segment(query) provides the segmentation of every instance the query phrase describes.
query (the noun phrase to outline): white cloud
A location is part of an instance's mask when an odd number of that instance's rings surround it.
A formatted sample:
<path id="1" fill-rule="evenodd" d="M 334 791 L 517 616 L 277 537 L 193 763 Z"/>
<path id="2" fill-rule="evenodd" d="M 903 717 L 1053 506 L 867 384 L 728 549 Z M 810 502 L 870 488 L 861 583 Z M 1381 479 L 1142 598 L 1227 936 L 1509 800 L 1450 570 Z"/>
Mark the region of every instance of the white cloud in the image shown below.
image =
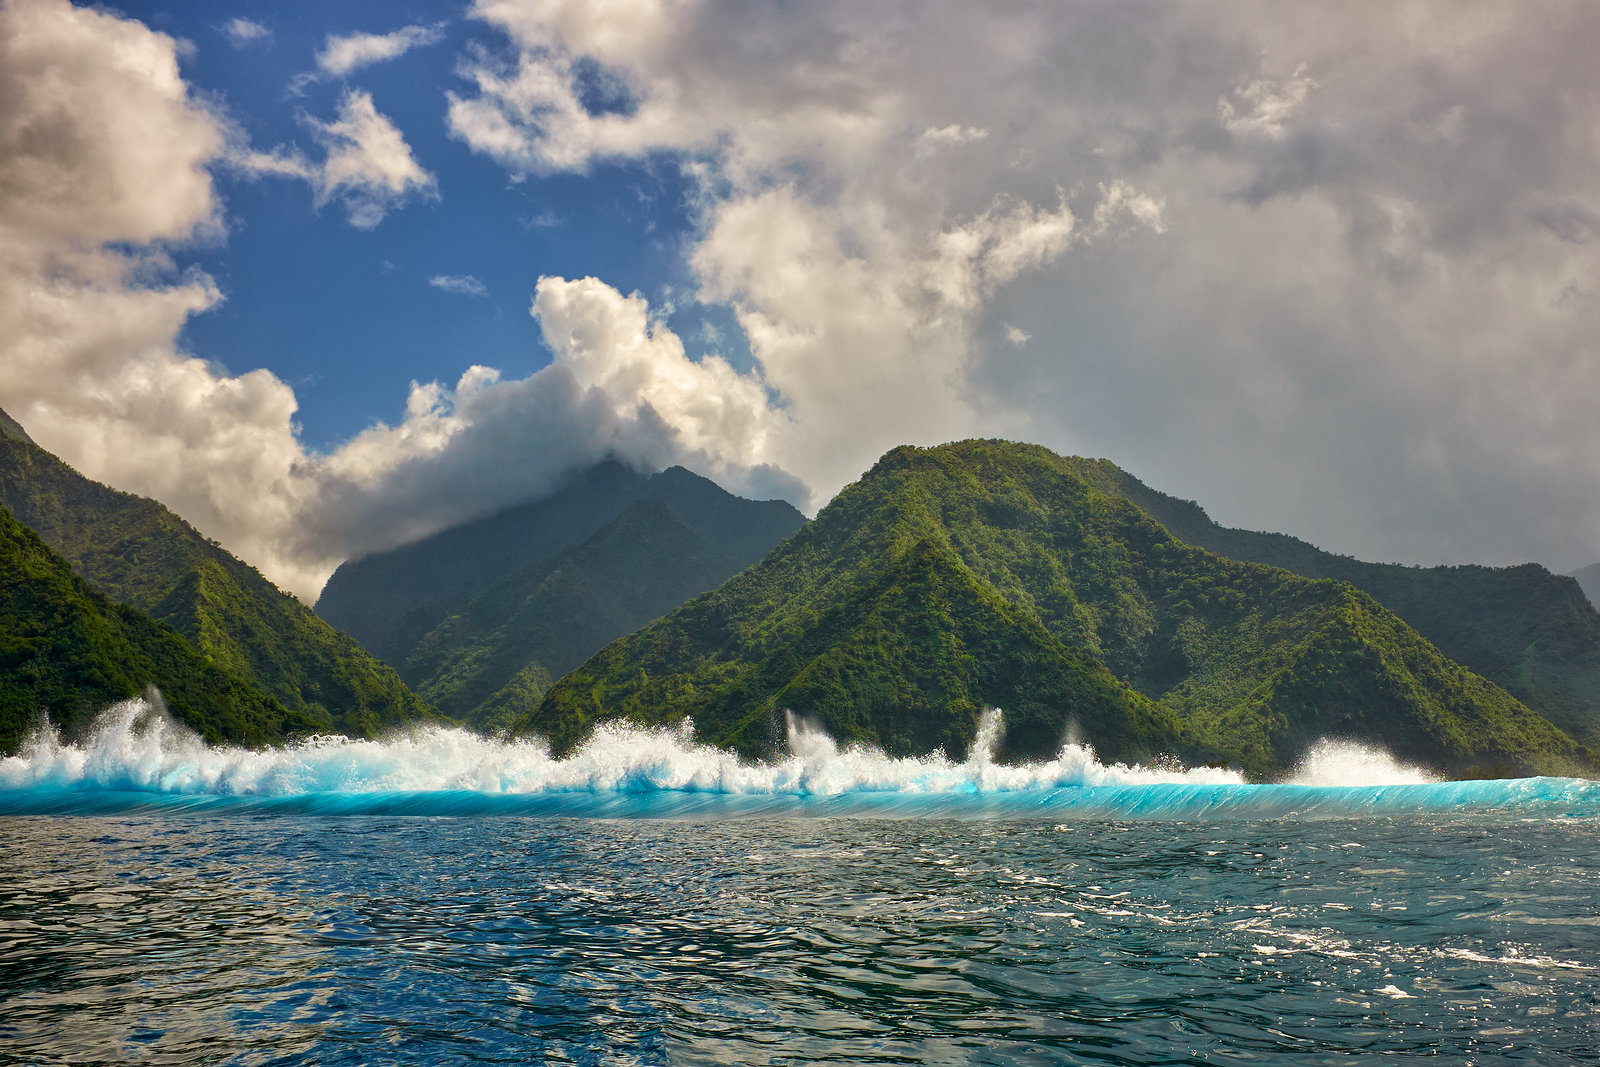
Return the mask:
<path id="1" fill-rule="evenodd" d="M 1262 137 L 1275 140 L 1282 140 L 1297 114 L 1301 112 L 1311 93 L 1319 84 L 1307 74 L 1307 64 L 1301 63 L 1286 81 L 1277 82 L 1264 78 L 1253 78 L 1218 101 L 1218 115 L 1223 127 L 1236 135 Z"/>
<path id="2" fill-rule="evenodd" d="M 329 35 L 316 56 L 317 67 L 322 74 L 337 77 L 342 77 L 368 66 L 397 58 L 414 48 L 434 44 L 442 38 L 444 23 L 428 26 L 414 24 L 386 34 L 357 33 L 343 36 Z"/>
<path id="3" fill-rule="evenodd" d="M 438 198 L 436 178 L 419 165 L 400 132 L 387 117 L 377 111 L 369 93 L 349 89 L 341 98 L 338 118 L 329 124 L 308 119 L 314 135 L 328 153 L 314 177 L 317 207 L 336 200 L 345 207 L 351 225 L 365 230 L 376 226 L 386 214 L 415 197 Z"/>
<path id="4" fill-rule="evenodd" d="M 208 168 L 227 149 L 227 126 L 192 97 L 179 74 L 174 40 L 111 14 L 72 7 L 63 0 L 29 0 L 0 7 L 0 189 L 0 384 L 0 401 L 38 441 L 96 478 L 158 495 L 250 554 L 267 555 L 272 549 L 250 530 L 272 526 L 282 498 L 274 492 L 296 457 L 288 422 L 294 410 L 293 392 L 266 371 L 226 377 L 176 350 L 173 340 L 188 317 L 215 304 L 221 296 L 211 279 L 200 273 L 172 274 L 162 246 L 220 233 L 219 209 Z"/>
<path id="5" fill-rule="evenodd" d="M 452 133 L 515 174 L 569 172 L 669 151 L 702 180 L 703 227 L 690 256 L 705 299 L 731 303 L 749 337 L 759 377 L 786 415 L 763 453 L 825 496 L 890 444 L 996 432 L 1107 456 L 1245 526 L 1287 528 L 1343 551 L 1420 561 L 1542 558 L 1567 566 L 1600 556 L 1600 423 L 1591 413 L 1600 367 L 1590 281 L 1599 270 L 1600 82 L 1584 44 L 1600 33 L 1600 8 L 1553 7 L 1537 20 L 1486 4 L 1464 19 L 1452 4 L 1292 7 L 1243 0 L 1197 9 L 1116 5 L 804 4 L 619 0 L 601 7 L 564 0 L 478 0 L 473 15 L 505 33 L 511 52 L 468 59 L 472 91 L 451 96 Z M 581 86 L 596 65 L 628 96 L 626 108 L 587 108 Z M 1013 330 L 1048 343 L 1016 345 Z"/>
<path id="6" fill-rule="evenodd" d="M 988 135 L 988 130 L 953 123 L 946 126 L 926 129 L 917 139 L 915 151 L 919 159 L 929 158 L 943 149 L 983 141 Z"/>
<path id="7" fill-rule="evenodd" d="M 0 402 L 41 443 L 93 478 L 153 496 L 308 600 L 339 560 L 432 531 L 547 489 L 565 472 L 611 453 L 644 465 L 685 461 L 728 473 L 731 484 L 801 492 L 791 480 L 685 446 L 684 438 L 738 440 L 739 408 L 753 400 L 727 367 L 691 365 L 670 333 L 640 320 L 644 303 L 590 282 L 541 283 L 540 296 L 561 339 L 557 364 L 519 381 L 499 381 L 495 371 L 471 367 L 453 387 L 418 384 L 399 424 L 378 424 L 329 454 L 308 453 L 294 434 L 294 390 L 264 369 L 233 375 L 177 349 L 183 323 L 221 299 L 214 281 L 199 272 L 174 273 L 163 248 L 220 234 L 220 208 L 207 168 L 239 164 L 236 129 L 191 96 L 178 73 L 175 41 L 136 22 L 52 0 L 29 0 L 0 8 L 0 199 Z M 359 98 L 328 134 L 337 150 L 371 143 L 362 130 L 371 120 Z M 385 189 L 415 186 L 415 172 L 400 164 L 376 169 L 374 183 Z M 304 177 L 312 168 L 282 153 L 264 155 L 260 165 Z M 678 432 L 642 395 L 688 428 Z M 607 393 L 624 387 L 643 390 L 640 396 Z"/>
<path id="8" fill-rule="evenodd" d="M 428 285 L 446 292 L 476 297 L 487 297 L 490 293 L 482 281 L 471 275 L 436 275 L 429 278 Z"/>
<path id="9" fill-rule="evenodd" d="M 323 149 L 323 158 L 316 162 L 297 147 L 279 146 L 268 152 L 253 148 L 239 129 L 229 127 L 229 148 L 222 162 L 236 173 L 252 178 L 273 177 L 305 180 L 312 188 L 317 209 L 336 201 L 345 209 L 349 223 L 359 229 L 373 229 L 389 213 L 417 199 L 438 200 L 437 178 L 419 164 L 399 129 L 384 115 L 378 112 L 368 92 L 348 89 L 341 95 L 338 117 L 329 123 L 302 114 L 302 120 Z"/>
<path id="10" fill-rule="evenodd" d="M 233 47 L 241 49 L 258 44 L 270 43 L 274 37 L 272 31 L 262 23 L 241 17 L 235 17 L 223 24 L 219 29 Z"/>
<path id="11" fill-rule="evenodd" d="M 507 36 L 511 55 L 468 58 L 469 89 L 450 100 L 452 133 L 514 174 L 563 172 L 670 151 L 702 185 L 690 262 L 701 298 L 733 307 L 756 362 L 745 374 L 718 358 L 694 361 L 644 302 L 595 279 L 543 279 L 532 303 L 555 363 L 520 381 L 471 367 L 454 384 L 418 383 L 405 412 L 324 456 L 305 452 L 293 433 L 294 392 L 265 370 L 231 376 L 177 349 L 180 326 L 220 298 L 209 277 L 172 272 L 162 250 L 221 233 L 211 166 L 299 177 L 364 223 L 436 186 L 366 93 L 346 93 L 335 121 L 312 125 L 326 158 L 248 150 L 226 120 L 188 94 L 170 40 L 132 21 L 48 0 L 0 6 L 0 407 L 87 474 L 157 497 L 292 588 L 309 594 L 343 555 L 384 547 L 545 489 L 564 471 L 609 451 L 642 462 L 686 461 L 752 492 L 827 495 L 893 444 L 1004 434 L 1113 459 L 1238 525 L 1292 530 L 1339 550 L 1404 560 L 1545 558 L 1565 569 L 1600 557 L 1600 355 L 1597 350 L 1600 87 L 1585 43 L 1600 33 L 1600 10 L 1574 5 L 1533 20 L 1499 7 L 1298 6 L 1238 2 L 1207 7 L 776 4 L 484 0 L 473 10 Z M 580 77 L 598 63 L 625 106 L 586 107 Z"/>
<path id="12" fill-rule="evenodd" d="M 1027 344 L 1031 339 L 1031 335 L 1025 331 L 1013 325 L 1005 324 L 1003 328 L 1005 337 L 1008 343 L 1015 347 L 1021 347 Z"/>

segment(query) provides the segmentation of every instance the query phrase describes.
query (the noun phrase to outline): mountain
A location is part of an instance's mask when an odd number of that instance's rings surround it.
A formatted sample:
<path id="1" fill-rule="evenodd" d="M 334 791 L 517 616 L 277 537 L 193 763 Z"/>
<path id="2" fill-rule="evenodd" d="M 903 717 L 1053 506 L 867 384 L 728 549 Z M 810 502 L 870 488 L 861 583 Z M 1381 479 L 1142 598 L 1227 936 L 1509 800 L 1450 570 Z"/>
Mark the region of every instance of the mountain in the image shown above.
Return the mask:
<path id="1" fill-rule="evenodd" d="M 754 755 L 779 742 L 786 709 L 818 719 L 836 738 L 874 743 L 893 753 L 964 752 L 984 706 L 1004 708 L 1008 753 L 1016 757 L 1052 754 L 1066 736 L 1081 735 L 1106 759 L 1146 758 L 1168 753 L 1192 760 L 1231 762 L 1260 777 L 1282 773 L 1315 738 L 1333 734 L 1385 745 L 1399 756 L 1463 775 L 1571 768 L 1588 756 L 1568 736 L 1496 686 L 1448 659 L 1391 611 L 1350 585 L 1228 559 L 1184 543 L 1123 495 L 1102 491 L 1082 475 L 1082 464 L 1034 446 L 972 441 L 932 449 L 896 448 L 762 562 L 641 630 L 612 643 L 549 689 L 536 709 L 514 721 L 516 731 L 547 735 L 559 750 L 573 745 L 596 720 L 623 717 L 648 724 L 692 720 L 700 738 Z"/>
<path id="2" fill-rule="evenodd" d="M 1600 607 L 1600 563 L 1595 563 L 1574 572 L 1569 576 L 1577 581 L 1592 606 Z"/>
<path id="3" fill-rule="evenodd" d="M 399 669 L 403 678 L 444 713 L 483 727 L 497 727 L 535 704 L 550 680 L 577 666 L 606 643 L 643 625 L 754 563 L 805 521 L 787 502 L 745 500 L 678 466 L 649 476 L 610 460 L 576 474 L 554 495 L 340 567 L 329 580 L 316 609 Z"/>
<path id="4" fill-rule="evenodd" d="M 69 738 L 79 733 L 108 705 L 158 687 L 173 715 L 210 740 L 260 745 L 315 728 L 317 723 L 300 713 L 287 710 L 275 699 L 213 664 L 172 629 L 128 607 L 113 603 L 74 573 L 69 563 L 0 507 L 0 752 L 14 753 L 42 711 Z"/>
<path id="5" fill-rule="evenodd" d="M 1232 559 L 1284 568 L 1302 576 L 1351 583 L 1397 614 L 1448 657 L 1486 677 L 1587 745 L 1600 747 L 1600 615 L 1573 577 L 1557 576 L 1535 563 L 1511 567 L 1459 566 L 1420 567 L 1364 562 L 1326 552 L 1284 534 L 1250 532 L 1218 526 L 1199 505 L 1157 492 L 1106 460 L 1067 460 L 1076 474 L 1098 489 L 1127 499 L 1151 515 L 1180 540 Z M 1592 581 L 1600 584 L 1600 568 L 1591 568 Z"/>
<path id="6" fill-rule="evenodd" d="M 435 713 L 404 686 L 398 675 L 242 561 L 224 551 L 156 501 L 118 491 L 88 479 L 31 441 L 10 417 L 0 420 L 0 503 L 71 564 L 75 572 L 110 599 L 141 611 L 174 628 L 210 662 L 274 697 L 296 720 L 355 736 L 369 736 L 388 726 L 434 717 Z"/>

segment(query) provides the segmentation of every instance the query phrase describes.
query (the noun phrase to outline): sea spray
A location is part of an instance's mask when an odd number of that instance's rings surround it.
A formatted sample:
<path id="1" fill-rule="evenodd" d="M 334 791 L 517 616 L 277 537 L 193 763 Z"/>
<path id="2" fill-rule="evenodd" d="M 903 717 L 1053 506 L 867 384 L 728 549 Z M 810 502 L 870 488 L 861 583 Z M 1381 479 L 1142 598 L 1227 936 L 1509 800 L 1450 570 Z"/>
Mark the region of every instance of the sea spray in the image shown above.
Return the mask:
<path id="1" fill-rule="evenodd" d="M 1442 779 L 1425 769 L 1400 762 L 1387 752 L 1347 740 L 1324 738 L 1314 743 L 1286 780 L 1292 784 L 1323 787 L 1405 785 L 1421 785 L 1437 783 Z"/>
<path id="2" fill-rule="evenodd" d="M 17 756 L 0 759 L 0 814 L 147 809 L 284 811 L 323 814 L 701 814 L 756 813 L 934 815 L 986 814 L 1042 805 L 1063 813 L 1169 818 L 1368 813 L 1410 808 L 1485 805 L 1546 808 L 1555 804 L 1583 816 L 1600 807 L 1600 785 L 1565 779 L 1526 779 L 1503 782 L 1439 782 L 1377 750 L 1330 740 L 1313 746 L 1293 779 L 1280 785 L 1249 785 L 1235 772 L 1213 768 L 1103 764 L 1084 744 L 1066 744 L 1053 760 L 1004 765 L 995 760 L 1002 734 L 1001 712 L 986 712 L 967 758 L 957 763 L 942 754 L 895 758 L 867 746 L 841 747 L 819 727 L 790 715 L 787 756 L 764 762 L 746 762 L 730 752 L 693 741 L 691 724 L 650 729 L 621 724 L 603 724 L 572 754 L 556 759 L 542 740 L 491 740 L 461 729 L 418 728 L 377 741 L 322 736 L 263 750 L 208 744 L 141 699 L 108 708 L 84 739 L 68 745 L 50 728 L 37 729 Z"/>
<path id="3" fill-rule="evenodd" d="M 850 792 L 981 793 L 1037 791 L 1073 786 L 1243 783 L 1236 773 L 1223 770 L 1104 765 L 1084 745 L 1066 744 L 1054 760 L 1006 766 L 994 760 L 1003 733 L 1000 711 L 985 713 L 967 759 L 957 764 L 942 754 L 894 759 L 863 745 L 841 749 L 821 728 L 793 715 L 788 717 L 788 756 L 768 762 L 748 763 L 732 753 L 693 741 L 691 724 L 651 729 L 613 723 L 603 724 L 569 757 L 553 758 L 544 740 L 492 740 L 458 728 L 421 727 L 377 741 L 322 735 L 281 747 L 255 750 L 226 745 L 210 746 L 158 709 L 137 698 L 108 708 L 81 743 L 66 744 L 47 726 L 34 731 L 18 756 L 0 760 L 0 788 L 56 787 L 245 796 L 279 796 L 317 792 L 391 792 L 466 791 L 489 793 L 684 791 L 735 794 L 837 795 Z"/>

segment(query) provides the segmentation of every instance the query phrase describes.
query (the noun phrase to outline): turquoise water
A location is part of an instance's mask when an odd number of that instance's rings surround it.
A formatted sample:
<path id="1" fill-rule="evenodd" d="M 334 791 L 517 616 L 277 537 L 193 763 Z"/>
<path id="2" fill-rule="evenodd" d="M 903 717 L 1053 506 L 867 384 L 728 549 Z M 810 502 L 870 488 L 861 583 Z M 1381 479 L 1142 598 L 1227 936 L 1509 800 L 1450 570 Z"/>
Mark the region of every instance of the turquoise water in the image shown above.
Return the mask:
<path id="1" fill-rule="evenodd" d="M 619 733 L 566 760 L 442 731 L 378 745 L 326 741 L 268 754 L 206 748 L 129 705 L 79 747 L 40 737 L 23 757 L 0 762 L 0 1061 L 50 1063 L 1344 1063 L 1371 1053 L 1484 1064 L 1594 1062 L 1600 1047 L 1600 785 L 1564 779 L 1439 784 L 1376 753 L 1335 745 L 1313 754 L 1291 785 L 1248 785 L 1220 772 L 1104 767 L 1079 750 L 1028 769 L 845 753 L 798 729 L 792 760 L 751 768 L 674 735 Z"/>

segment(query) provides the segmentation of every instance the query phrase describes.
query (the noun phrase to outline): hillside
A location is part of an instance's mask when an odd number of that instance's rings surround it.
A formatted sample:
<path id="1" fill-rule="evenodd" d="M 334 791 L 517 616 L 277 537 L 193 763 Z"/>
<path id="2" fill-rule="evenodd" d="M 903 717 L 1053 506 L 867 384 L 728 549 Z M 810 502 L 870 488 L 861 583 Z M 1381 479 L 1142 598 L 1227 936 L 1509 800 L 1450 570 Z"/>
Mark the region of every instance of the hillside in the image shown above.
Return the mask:
<path id="1" fill-rule="evenodd" d="M 1199 505 L 1157 492 L 1106 460 L 1067 460 L 1075 473 L 1102 491 L 1128 499 L 1160 522 L 1179 540 L 1232 559 L 1284 568 L 1302 576 L 1350 583 L 1401 617 L 1444 654 L 1489 679 L 1584 743 L 1600 747 L 1600 615 L 1572 577 L 1557 576 L 1535 563 L 1512 567 L 1456 566 L 1420 567 L 1371 563 L 1328 553 L 1288 535 L 1245 531 L 1217 526 Z"/>
<path id="2" fill-rule="evenodd" d="M 700 737 L 754 755 L 780 740 L 784 709 L 818 718 L 837 738 L 877 743 L 893 753 L 966 750 L 984 706 L 1003 707 L 1010 755 L 1045 756 L 1076 732 L 1094 744 L 1104 759 L 1145 758 L 1169 752 L 1191 760 L 1230 761 L 1261 777 L 1283 772 L 1319 735 L 1341 735 L 1383 744 L 1399 755 L 1461 774 L 1572 767 L 1580 751 L 1566 735 L 1498 688 L 1447 659 L 1394 614 L 1348 585 L 1230 560 L 1181 542 L 1123 496 L 1100 491 L 1080 474 L 1080 464 L 1036 447 L 994 442 L 965 442 L 933 449 L 896 448 L 761 563 L 603 651 L 554 685 L 517 730 L 547 735 L 558 748 L 575 743 L 596 720 L 618 717 L 662 724 L 690 716 Z"/>
<path id="3" fill-rule="evenodd" d="M 556 494 L 338 569 L 316 606 L 326 618 L 348 628 L 399 670 L 406 682 L 447 714 L 484 728 L 497 728 L 534 706 L 552 679 L 577 666 L 611 640 L 638 628 L 757 561 L 804 522 L 803 515 L 783 501 L 747 501 L 680 467 L 647 476 L 612 460 L 578 473 Z"/>
<path id="4" fill-rule="evenodd" d="M 272 696 L 299 719 L 354 736 L 368 736 L 388 726 L 434 717 L 434 712 L 405 687 L 398 675 L 251 568 L 210 541 L 156 501 L 121 492 L 90 480 L 30 441 L 13 420 L 0 420 L 0 501 L 97 590 L 174 628 L 211 662 Z"/>
<path id="5" fill-rule="evenodd" d="M 590 538 L 489 587 L 425 635 L 401 663 L 401 674 L 446 713 L 486 728 L 496 728 L 533 706 L 550 680 L 574 668 L 607 643 L 652 621 L 698 594 L 710 590 L 763 555 L 770 544 L 730 547 L 694 533 L 664 499 L 639 499 Z"/>
<path id="6" fill-rule="evenodd" d="M 111 602 L 74 573 L 67 561 L 49 548 L 39 537 L 0 507 L 0 753 L 14 753 L 42 711 L 69 738 L 79 734 L 104 707 L 157 686 L 174 716 L 210 740 L 260 745 L 314 729 L 317 724 L 207 661 L 173 630 L 132 609 Z"/>
<path id="7" fill-rule="evenodd" d="M 1600 563 L 1581 568 L 1569 575 L 1577 581 L 1592 606 L 1600 607 Z"/>
<path id="8" fill-rule="evenodd" d="M 712 586 L 759 558 L 804 522 L 804 517 L 786 501 L 747 501 L 678 466 L 650 476 L 611 459 L 573 474 L 554 494 L 447 530 L 414 543 L 343 564 L 332 575 L 316 605 L 319 615 L 350 634 L 381 659 L 409 671 L 408 677 L 424 685 L 452 637 L 432 632 L 442 625 L 465 634 L 481 634 L 508 621 L 504 614 L 559 568 L 556 557 L 591 540 L 639 501 L 662 501 L 680 526 L 702 542 L 698 550 L 728 561 L 667 606 Z M 608 640 L 656 616 L 630 616 L 624 630 L 602 625 Z M 662 575 L 673 587 L 672 597 L 681 583 L 670 573 Z M 591 550 L 584 565 L 592 571 L 597 562 Z M 579 655 L 578 661 L 604 643 L 603 639 Z M 579 629 L 594 626 L 586 619 L 574 619 Z M 471 604 L 481 594 L 489 594 L 481 604 Z M 405 666 L 420 654 L 415 666 Z"/>

